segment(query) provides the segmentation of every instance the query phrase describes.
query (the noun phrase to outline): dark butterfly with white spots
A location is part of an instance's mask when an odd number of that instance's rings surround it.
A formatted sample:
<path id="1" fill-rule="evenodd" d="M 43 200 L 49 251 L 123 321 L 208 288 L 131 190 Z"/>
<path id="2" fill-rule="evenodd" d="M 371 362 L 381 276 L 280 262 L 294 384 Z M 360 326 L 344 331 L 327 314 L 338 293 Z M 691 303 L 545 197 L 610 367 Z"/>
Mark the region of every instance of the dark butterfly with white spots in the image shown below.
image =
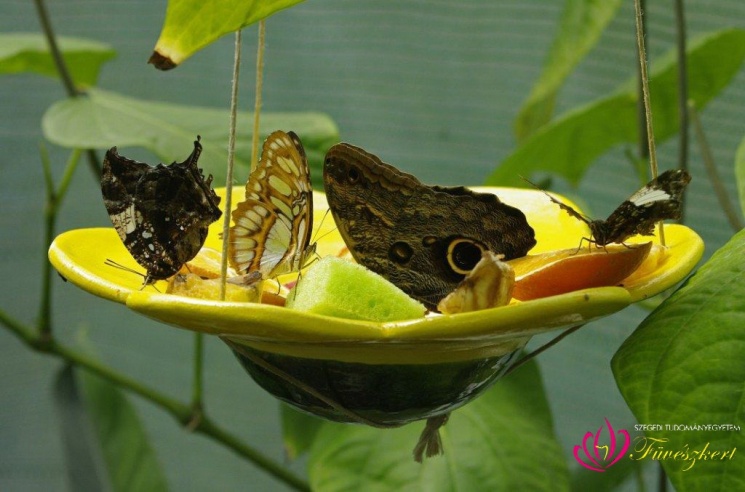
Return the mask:
<path id="1" fill-rule="evenodd" d="M 691 180 L 691 175 L 684 170 L 670 170 L 663 173 L 640 189 L 625 201 L 605 220 L 592 220 L 581 214 L 569 206 L 548 195 L 550 199 L 570 215 L 586 223 L 591 230 L 591 238 L 584 238 L 599 247 L 612 243 L 622 243 L 632 235 L 653 235 L 655 223 L 668 219 L 679 220 L 681 209 L 681 196 L 685 188 Z"/>
<path id="2" fill-rule="evenodd" d="M 155 167 L 119 155 L 115 146 L 107 151 L 103 164 L 101 187 L 105 205 L 113 225 L 122 241 L 137 263 L 146 269 L 144 286 L 166 278 L 175 274 L 199 252 L 207 236 L 209 225 L 221 217 L 222 213 L 219 207 L 220 199 L 211 187 L 212 175 L 205 179 L 197 164 L 202 148 L 198 136 L 193 151 L 184 162 L 167 165 L 159 164 Z"/>

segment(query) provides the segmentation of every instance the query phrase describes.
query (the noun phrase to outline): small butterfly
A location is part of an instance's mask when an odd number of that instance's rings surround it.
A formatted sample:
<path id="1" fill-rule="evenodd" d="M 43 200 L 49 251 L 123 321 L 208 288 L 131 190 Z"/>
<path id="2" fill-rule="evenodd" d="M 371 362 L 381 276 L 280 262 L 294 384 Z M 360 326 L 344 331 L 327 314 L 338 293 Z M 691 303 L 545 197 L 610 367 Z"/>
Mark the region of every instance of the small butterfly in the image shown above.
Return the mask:
<path id="1" fill-rule="evenodd" d="M 245 200 L 239 204 L 232 214 L 234 225 L 229 232 L 229 262 L 239 275 L 258 271 L 264 279 L 275 277 L 284 273 L 301 270 L 315 253 L 316 244 L 310 244 L 313 221 L 313 210 L 312 191 L 306 154 L 299 138 L 294 132 L 275 131 L 265 140 L 259 165 L 251 174 L 246 185 Z"/>
<path id="2" fill-rule="evenodd" d="M 219 207 L 220 199 L 211 187 L 212 175 L 205 179 L 197 164 L 202 149 L 198 136 L 191 154 L 184 162 L 167 165 L 160 164 L 155 167 L 118 155 L 116 146 L 110 149 L 104 157 L 101 187 L 104 203 L 114 227 L 125 246 L 133 257 L 146 271 L 144 286 L 169 277 L 176 273 L 199 252 L 207 236 L 209 224 L 219 219 L 222 213 Z"/>
<path id="3" fill-rule="evenodd" d="M 612 243 L 622 243 L 632 235 L 653 235 L 655 223 L 667 219 L 679 219 L 681 210 L 681 196 L 685 188 L 691 180 L 691 176 L 684 170 L 670 170 L 663 173 L 643 187 L 625 201 L 605 220 L 592 220 L 581 214 L 569 206 L 548 195 L 550 199 L 570 215 L 586 223 L 591 230 L 591 237 L 585 239 L 599 247 Z"/>

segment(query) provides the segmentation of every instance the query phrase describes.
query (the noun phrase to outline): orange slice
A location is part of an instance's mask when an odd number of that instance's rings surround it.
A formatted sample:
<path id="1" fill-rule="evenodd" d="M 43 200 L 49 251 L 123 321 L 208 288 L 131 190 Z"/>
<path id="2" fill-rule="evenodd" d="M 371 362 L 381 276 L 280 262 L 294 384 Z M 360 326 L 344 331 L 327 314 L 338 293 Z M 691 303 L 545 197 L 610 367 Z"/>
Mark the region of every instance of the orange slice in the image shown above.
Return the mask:
<path id="1" fill-rule="evenodd" d="M 588 288 L 618 285 L 624 279 L 630 275 L 641 265 L 652 249 L 652 242 L 641 244 L 627 245 L 609 245 L 604 249 L 570 249 L 553 251 L 537 255 L 531 255 L 506 262 L 514 268 L 516 279 L 513 294 L 514 298 L 523 301 L 551 296 Z"/>

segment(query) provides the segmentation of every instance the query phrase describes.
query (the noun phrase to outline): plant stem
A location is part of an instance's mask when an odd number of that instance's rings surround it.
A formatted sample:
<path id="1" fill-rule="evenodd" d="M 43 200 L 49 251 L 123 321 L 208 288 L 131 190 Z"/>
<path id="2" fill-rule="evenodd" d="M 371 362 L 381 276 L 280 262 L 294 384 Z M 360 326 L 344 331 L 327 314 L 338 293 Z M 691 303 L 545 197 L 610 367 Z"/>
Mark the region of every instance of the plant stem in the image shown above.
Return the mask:
<path id="1" fill-rule="evenodd" d="M 53 239 L 56 221 L 57 210 L 56 201 L 56 195 L 49 156 L 45 146 L 40 146 L 40 154 L 43 171 L 46 193 L 46 199 L 44 211 L 44 237 L 43 244 L 44 246 L 42 264 L 42 286 L 38 320 L 39 338 L 44 339 L 51 338 L 51 311 L 52 269 L 47 257 L 47 251 Z"/>
<path id="2" fill-rule="evenodd" d="M 708 176 L 720 205 L 728 220 L 730 225 L 735 232 L 739 231 L 745 226 L 739 216 L 735 207 L 729 199 L 729 195 L 719 175 L 712 151 L 705 134 L 699 114 L 692 102 L 689 104 L 691 118 L 699 145 L 701 149 L 702 160 Z"/>
<path id="3" fill-rule="evenodd" d="M 32 349 L 58 357 L 69 363 L 91 372 L 126 390 L 136 394 L 162 408 L 181 424 L 185 426 L 192 422 L 192 407 L 160 393 L 82 353 L 65 346 L 51 339 L 44 340 L 34 335 L 34 330 L 12 318 L 0 309 L 0 322 Z M 287 485 L 297 490 L 309 491 L 310 487 L 308 483 L 291 473 L 283 466 L 267 457 L 256 449 L 246 444 L 206 416 L 203 416 L 193 428 L 193 432 L 205 435 L 229 448 Z"/>
<path id="4" fill-rule="evenodd" d="M 51 20 L 45 4 L 43 0 L 34 0 L 34 1 L 41 26 L 48 43 L 53 60 L 67 93 L 69 97 L 75 97 L 81 94 L 77 89 L 60 50 L 51 24 Z"/>
<path id="5" fill-rule="evenodd" d="M 685 13 L 683 0 L 674 0 L 676 27 L 676 43 L 678 67 L 678 109 L 680 121 L 679 122 L 679 144 L 678 167 L 681 169 L 688 170 L 688 155 L 689 147 L 688 128 L 689 124 L 688 111 L 688 89 L 687 68 L 686 45 L 686 36 Z M 681 196 L 681 214 L 680 221 L 685 222 L 685 211 L 686 193 Z"/>
<path id="6" fill-rule="evenodd" d="M 59 207 L 63 201 L 65 196 L 72 181 L 72 178 L 76 169 L 81 156 L 82 150 L 80 149 L 73 149 L 67 163 L 55 195 L 55 210 L 57 213 Z"/>
<path id="7" fill-rule="evenodd" d="M 54 63 L 64 87 L 69 97 L 77 97 L 83 95 L 77 88 L 62 54 L 56 39 L 50 16 L 44 0 L 34 0 L 39 20 L 50 50 Z M 97 153 L 92 149 L 86 150 L 90 169 L 99 180 L 101 176 L 101 170 Z"/>
<path id="8" fill-rule="evenodd" d="M 51 165 L 46 148 L 42 146 L 40 150 L 46 191 L 46 200 L 44 214 L 44 251 L 42 279 L 42 287 L 38 321 L 39 335 L 41 339 L 51 338 L 52 331 L 51 320 L 51 305 L 52 279 L 53 273 L 51 265 L 47 257 L 47 250 L 53 241 L 59 209 L 63 201 L 75 170 L 80 159 L 81 149 L 74 149 L 67 162 L 59 187 L 55 190 L 51 169 Z"/>

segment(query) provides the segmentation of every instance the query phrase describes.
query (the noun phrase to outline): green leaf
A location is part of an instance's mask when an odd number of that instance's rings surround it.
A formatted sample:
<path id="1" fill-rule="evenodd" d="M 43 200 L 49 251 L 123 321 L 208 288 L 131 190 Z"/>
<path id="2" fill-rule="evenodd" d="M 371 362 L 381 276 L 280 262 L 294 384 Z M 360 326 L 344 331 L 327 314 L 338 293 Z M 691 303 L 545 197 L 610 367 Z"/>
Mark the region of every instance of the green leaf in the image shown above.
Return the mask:
<path id="1" fill-rule="evenodd" d="M 55 387 L 55 394 L 61 420 L 61 425 L 68 461 L 68 473 L 72 490 L 112 490 L 118 492 L 146 490 L 151 491 L 167 491 L 167 483 L 148 438 L 134 409 L 119 389 L 102 379 L 84 371 L 75 371 L 66 366 L 59 377 Z"/>
<path id="2" fill-rule="evenodd" d="M 362 490 L 368 491 L 405 490 L 450 491 L 455 490 L 550 490 L 554 491 L 569 490 L 569 476 L 562 452 L 555 439 L 550 415 L 537 366 L 529 364 L 499 382 L 478 399 L 453 413 L 448 423 L 439 430 L 445 451 L 443 456 L 427 458 L 422 465 L 413 460 L 412 451 L 423 428 L 422 424 L 412 424 L 396 429 L 382 430 L 369 427 L 324 423 L 311 447 L 308 467 L 313 490 L 335 491 Z"/>
<path id="3" fill-rule="evenodd" d="M 505 159 L 487 180 L 487 184 L 507 186 L 525 186 L 519 175 L 526 176 L 537 170 L 549 171 L 563 176 L 574 184 L 578 182 L 592 161 L 618 144 L 636 142 L 637 136 L 636 83 L 631 79 L 624 89 L 610 96 L 573 110 L 541 128 Z M 745 30 L 728 29 L 699 37 L 689 43 L 687 53 L 689 77 L 689 98 L 699 110 L 729 84 L 745 58 Z M 674 135 L 678 129 L 676 76 L 677 66 L 672 50 L 656 63 L 650 77 L 650 86 L 656 138 L 661 141 Z"/>
<path id="4" fill-rule="evenodd" d="M 169 0 L 163 27 L 150 60 L 160 70 L 169 70 L 180 64 L 187 58 L 225 34 L 233 32 L 267 17 L 278 11 L 299 3 L 301 0 Z"/>
<path id="5" fill-rule="evenodd" d="M 0 38 L 0 74 L 14 74 L 30 72 L 52 77 L 58 77 L 58 73 L 46 41 L 43 35 L 35 33 L 1 33 Z M 77 87 L 84 88 L 95 84 L 102 66 L 106 62 L 114 58 L 116 53 L 109 45 L 95 41 L 68 37 L 58 37 L 57 41 L 72 78 Z"/>
<path id="6" fill-rule="evenodd" d="M 286 452 L 289 458 L 293 460 L 309 450 L 314 440 L 324 421 L 317 417 L 301 412 L 286 404 L 281 404 L 280 412 L 281 416 L 283 440 Z"/>
<path id="7" fill-rule="evenodd" d="M 204 149 L 199 165 L 214 175 L 217 183 L 224 182 L 227 152 L 229 114 L 227 109 L 187 106 L 136 99 L 99 89 L 91 89 L 87 96 L 64 100 L 54 104 L 43 116 L 42 127 L 45 138 L 58 145 L 71 148 L 102 148 L 136 146 L 150 150 L 166 163 L 183 160 L 191 152 L 193 139 L 201 134 Z M 300 136 L 312 167 L 316 169 L 312 174 L 320 185 L 323 157 L 330 146 L 338 141 L 338 130 L 333 121 L 325 113 L 262 113 L 260 131 L 262 139 L 276 129 L 293 130 Z M 249 167 L 253 113 L 241 112 L 238 117 L 236 147 L 237 164 Z"/>
<path id="8" fill-rule="evenodd" d="M 694 451 L 723 452 L 738 448 L 738 455 L 745 446 L 745 384 L 745 253 L 745 231 L 737 234 L 677 291 L 649 316 L 623 344 L 612 360 L 612 368 L 621 393 L 640 423 L 660 425 L 661 429 L 646 432 L 646 438 L 665 440 L 656 442 L 654 448 L 660 447 L 673 452 L 682 451 L 679 459 L 662 459 L 661 463 L 677 490 L 742 490 L 745 485 L 745 469 L 741 456 L 723 460 L 721 454 L 713 459 L 685 460 L 683 456 L 694 457 Z M 689 430 L 667 430 L 664 425 L 690 425 L 729 424 L 740 426 L 740 430 L 707 429 Z M 637 441 L 632 453 L 636 459 L 650 460 L 649 456 L 644 457 L 644 446 L 653 442 Z"/>
<path id="9" fill-rule="evenodd" d="M 742 212 L 745 214 L 745 138 L 743 138 L 740 143 L 736 152 L 735 161 L 735 173 L 738 189 L 738 193 Z"/>
<path id="10" fill-rule="evenodd" d="M 631 477 L 636 474 L 641 474 L 644 463 L 627 459 L 621 459 L 612 466 L 606 469 L 601 473 L 590 471 L 580 466 L 572 467 L 570 491 L 611 491 L 616 490 Z M 620 427 L 618 428 L 627 429 L 633 428 L 633 424 Z"/>
<path id="11" fill-rule="evenodd" d="M 108 478 L 103 466 L 104 460 L 99 446 L 97 446 L 90 418 L 80 393 L 78 379 L 75 372 L 71 366 L 66 365 L 58 374 L 54 384 L 54 401 L 59 422 L 66 463 L 66 470 L 71 490 L 105 490 L 108 486 Z"/>
<path id="12" fill-rule="evenodd" d="M 563 83 L 573 69 L 596 44 L 607 24 L 613 19 L 621 4 L 621 0 L 567 0 L 560 22 L 558 32 L 554 40 L 540 77 L 533 87 L 528 98 L 524 103 L 515 121 L 515 132 L 518 142 L 522 141 L 550 120 L 553 113 L 556 96 Z"/>

